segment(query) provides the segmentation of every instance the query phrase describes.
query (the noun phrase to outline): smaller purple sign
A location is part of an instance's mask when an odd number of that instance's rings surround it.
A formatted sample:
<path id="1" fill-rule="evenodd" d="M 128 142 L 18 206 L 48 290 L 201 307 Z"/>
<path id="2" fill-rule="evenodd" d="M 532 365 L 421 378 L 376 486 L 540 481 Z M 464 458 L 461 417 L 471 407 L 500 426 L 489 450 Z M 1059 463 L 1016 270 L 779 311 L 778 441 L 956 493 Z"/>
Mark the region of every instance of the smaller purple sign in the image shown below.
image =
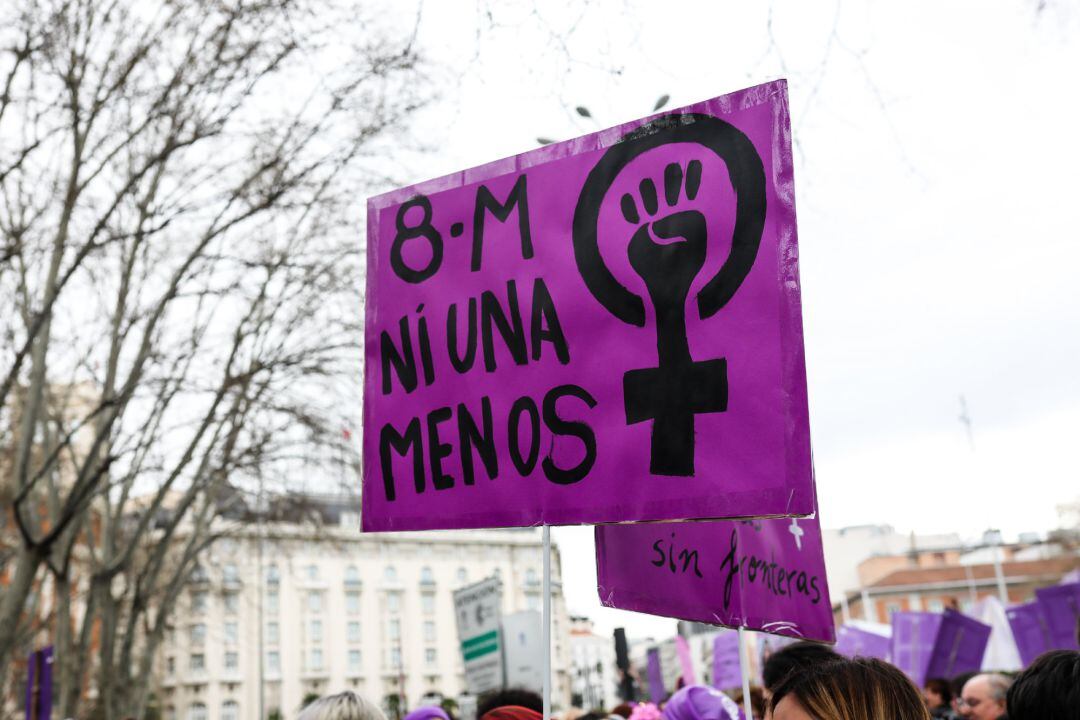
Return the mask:
<path id="1" fill-rule="evenodd" d="M 696 685 L 696 678 L 690 648 L 688 642 L 685 637 L 678 635 L 675 638 L 676 649 L 682 672 L 683 685 Z"/>
<path id="2" fill-rule="evenodd" d="M 835 630 L 827 583 L 819 521 L 815 518 L 784 518 L 731 521 L 631 524 L 600 526 L 595 528 L 599 597 L 605 606 L 732 627 L 742 627 L 795 638 L 834 642 Z"/>
<path id="3" fill-rule="evenodd" d="M 1036 601 L 1012 607 L 1005 612 L 1022 662 L 1024 666 L 1031 664 L 1037 657 L 1051 648 L 1050 633 L 1042 604 Z"/>
<path id="4" fill-rule="evenodd" d="M 938 631 L 944 616 L 938 613 L 907 611 L 899 611 L 892 614 L 892 634 L 890 646 L 891 662 L 903 671 L 919 687 L 923 686 L 927 677 L 926 673 Z"/>
<path id="5" fill-rule="evenodd" d="M 935 640 L 926 671 L 926 678 L 951 678 L 960 673 L 980 670 L 992 627 L 951 609 L 947 609 L 944 613 Z"/>
<path id="6" fill-rule="evenodd" d="M 1042 606 L 1049 632 L 1050 649 L 1080 650 L 1080 644 L 1077 637 L 1080 632 L 1080 583 L 1071 583 L 1036 589 L 1037 602 Z"/>
<path id="7" fill-rule="evenodd" d="M 653 648 L 647 651 L 647 673 L 650 697 L 653 703 L 658 704 L 662 702 L 666 699 L 666 691 L 664 685 L 663 675 L 661 666 L 660 653 L 658 648 Z"/>
<path id="8" fill-rule="evenodd" d="M 25 717 L 29 720 L 50 720 L 51 716 L 52 694 L 52 682 L 53 646 L 48 646 L 40 650 L 31 653 L 28 659 L 28 672 L 25 701 Z"/>
<path id="9" fill-rule="evenodd" d="M 837 632 L 837 642 L 834 648 L 836 652 L 851 658 L 858 657 L 871 657 L 887 661 L 891 644 L 890 637 L 845 624 L 840 627 Z"/>
<path id="10" fill-rule="evenodd" d="M 713 638 L 713 671 L 712 686 L 720 690 L 741 687 L 740 647 L 738 632 L 722 632 Z"/>

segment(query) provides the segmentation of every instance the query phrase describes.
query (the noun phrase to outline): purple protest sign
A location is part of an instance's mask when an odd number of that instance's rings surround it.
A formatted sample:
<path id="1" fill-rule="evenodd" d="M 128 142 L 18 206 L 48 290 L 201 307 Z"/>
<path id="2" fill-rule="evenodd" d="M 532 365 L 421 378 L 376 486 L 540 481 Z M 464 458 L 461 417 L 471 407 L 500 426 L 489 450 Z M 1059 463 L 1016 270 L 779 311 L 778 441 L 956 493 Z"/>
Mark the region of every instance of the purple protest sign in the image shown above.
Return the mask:
<path id="1" fill-rule="evenodd" d="M 903 671 L 917 686 L 922 687 L 927 679 L 927 671 L 938 630 L 943 620 L 943 615 L 939 613 L 904 611 L 899 611 L 892 614 L 892 633 L 890 645 L 890 654 L 891 662 Z"/>
<path id="2" fill-rule="evenodd" d="M 365 531 L 798 515 L 814 512 L 787 93 L 785 81 L 777 81 L 371 198 L 368 209 L 362 525 Z"/>
<path id="3" fill-rule="evenodd" d="M 42 649 L 31 653 L 28 658 L 28 672 L 25 699 L 25 717 L 29 720 L 47 720 L 51 719 L 52 695 L 52 670 L 54 647 L 49 645 Z"/>
<path id="4" fill-rule="evenodd" d="M 741 665 L 739 635 L 735 632 L 722 632 L 714 637 L 713 644 L 713 668 L 712 687 L 723 690 L 741 686 Z"/>
<path id="5" fill-rule="evenodd" d="M 946 609 L 937 632 L 925 673 L 925 678 L 951 678 L 963 672 L 980 670 L 992 627 L 951 609 Z"/>
<path id="6" fill-rule="evenodd" d="M 888 660 L 891 642 L 890 637 L 859 628 L 845 623 L 837 631 L 837 640 L 834 650 L 838 653 L 851 658 L 858 657 L 871 657 L 884 660 Z"/>
<path id="7" fill-rule="evenodd" d="M 659 704 L 666 699 L 666 694 L 661 663 L 660 653 L 658 648 L 653 648 L 648 650 L 647 655 L 647 673 L 650 697 L 653 703 Z"/>
<path id="8" fill-rule="evenodd" d="M 832 642 L 834 638 L 834 624 L 827 583 L 818 519 L 769 519 L 749 521 L 723 521 L 599 526 L 595 529 L 599 596 L 605 606 L 733 627 L 740 626 L 774 634 Z"/>
<path id="9" fill-rule="evenodd" d="M 1036 601 L 1008 608 L 1006 615 L 1022 662 L 1025 667 L 1035 660 L 1038 656 L 1052 648 L 1050 632 L 1044 612 L 1042 604 Z"/>
<path id="10" fill-rule="evenodd" d="M 696 684 L 696 675 L 694 669 L 690 648 L 688 642 L 685 637 L 678 635 L 675 638 L 675 643 L 677 654 L 682 672 L 681 676 L 684 685 L 692 685 Z"/>
<path id="11" fill-rule="evenodd" d="M 1080 632 L 1080 583 L 1070 583 L 1041 588 L 1036 590 L 1037 601 L 1042 607 L 1048 627 L 1051 649 L 1061 649 L 1080 650 L 1078 639 Z"/>

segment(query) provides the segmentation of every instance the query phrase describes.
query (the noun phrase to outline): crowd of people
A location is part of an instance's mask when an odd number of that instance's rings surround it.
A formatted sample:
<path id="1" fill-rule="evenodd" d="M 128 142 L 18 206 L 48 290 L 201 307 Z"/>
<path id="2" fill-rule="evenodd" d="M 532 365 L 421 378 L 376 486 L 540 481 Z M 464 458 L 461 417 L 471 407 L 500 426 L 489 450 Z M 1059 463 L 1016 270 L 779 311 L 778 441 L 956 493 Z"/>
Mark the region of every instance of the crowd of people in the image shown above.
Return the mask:
<path id="1" fill-rule="evenodd" d="M 1065 650 L 1047 652 L 1014 677 L 999 673 L 966 673 L 954 678 L 932 678 L 920 691 L 902 671 L 887 662 L 872 658 L 847 658 L 822 645 L 801 641 L 772 654 L 763 666 L 763 687 L 752 689 L 750 699 L 755 720 L 1080 720 L 1080 652 Z M 733 698 L 709 686 L 693 685 L 682 687 L 659 706 L 650 703 L 622 704 L 609 711 L 567 712 L 558 720 L 746 720 L 741 709 L 741 694 Z M 529 690 L 507 689 L 482 697 L 477 709 L 477 720 L 543 720 L 542 698 Z M 379 708 L 355 694 L 347 692 L 317 700 L 302 711 L 298 720 L 387 720 Z M 403 720 L 455 720 L 443 708 L 432 706 L 413 710 Z"/>

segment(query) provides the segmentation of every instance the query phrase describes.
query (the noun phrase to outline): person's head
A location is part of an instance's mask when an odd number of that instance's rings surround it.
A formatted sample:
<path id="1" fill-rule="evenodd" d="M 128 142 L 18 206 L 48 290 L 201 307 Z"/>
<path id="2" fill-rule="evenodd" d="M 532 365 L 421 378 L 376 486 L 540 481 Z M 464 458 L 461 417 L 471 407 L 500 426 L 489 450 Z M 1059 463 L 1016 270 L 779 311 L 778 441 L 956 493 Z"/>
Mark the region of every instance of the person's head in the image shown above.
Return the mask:
<path id="1" fill-rule="evenodd" d="M 477 708 L 477 718 L 481 718 L 493 709 L 504 706 L 514 706 L 527 708 L 543 714 L 543 698 L 535 692 L 524 688 L 508 688 L 488 693 L 480 697 Z"/>
<path id="2" fill-rule="evenodd" d="M 952 694 L 949 683 L 946 679 L 940 678 L 931 678 L 926 681 L 923 692 L 925 701 L 930 709 L 934 709 L 951 704 Z"/>
<path id="3" fill-rule="evenodd" d="M 804 641 L 791 644 L 770 655 L 763 665 L 762 672 L 765 698 L 768 700 L 774 687 L 786 678 L 792 671 L 805 669 L 821 663 L 839 660 L 844 658 L 826 645 Z"/>
<path id="4" fill-rule="evenodd" d="M 850 660 L 845 658 L 815 664 L 792 672 L 774 688 L 769 707 L 774 720 L 929 720 L 929 713 L 917 688 L 896 666 L 877 659 L 860 657 Z"/>
<path id="5" fill-rule="evenodd" d="M 756 685 L 750 685 L 750 696 L 751 708 L 755 718 L 764 718 L 766 714 L 766 703 L 762 688 Z M 739 707 L 744 707 L 742 688 L 738 688 L 733 693 L 732 698 Z"/>
<path id="6" fill-rule="evenodd" d="M 711 687 L 698 685 L 688 685 L 679 690 L 667 701 L 662 712 L 662 720 L 738 720 L 739 714 L 738 707 L 732 699 L 718 690 Z"/>
<path id="7" fill-rule="evenodd" d="M 386 720 L 384 714 L 377 706 L 354 693 L 347 691 L 338 694 L 324 697 L 314 701 L 305 707 L 298 716 L 297 720 Z"/>
<path id="8" fill-rule="evenodd" d="M 632 710 L 632 706 L 628 703 L 622 703 L 617 705 L 611 710 L 611 714 L 627 719 L 630 717 Z"/>
<path id="9" fill-rule="evenodd" d="M 410 712 L 405 716 L 404 720 L 451 720 L 450 716 L 445 709 L 439 706 L 431 705 L 426 706 L 422 706 Z"/>
<path id="10" fill-rule="evenodd" d="M 994 673 L 982 673 L 972 677 L 964 685 L 959 704 L 959 711 L 962 716 L 974 720 L 996 720 L 1006 713 L 1006 695 L 1010 685 L 1010 680 L 1006 676 Z"/>
<path id="11" fill-rule="evenodd" d="M 480 716 L 480 720 L 543 720 L 542 711 L 536 711 L 530 708 L 512 705 L 504 705 L 493 708 Z"/>
<path id="12" fill-rule="evenodd" d="M 1042 654 L 1026 669 L 1017 676 L 1006 695 L 1009 720 L 1074 720 L 1080 712 L 1080 652 L 1068 650 L 1056 650 Z"/>

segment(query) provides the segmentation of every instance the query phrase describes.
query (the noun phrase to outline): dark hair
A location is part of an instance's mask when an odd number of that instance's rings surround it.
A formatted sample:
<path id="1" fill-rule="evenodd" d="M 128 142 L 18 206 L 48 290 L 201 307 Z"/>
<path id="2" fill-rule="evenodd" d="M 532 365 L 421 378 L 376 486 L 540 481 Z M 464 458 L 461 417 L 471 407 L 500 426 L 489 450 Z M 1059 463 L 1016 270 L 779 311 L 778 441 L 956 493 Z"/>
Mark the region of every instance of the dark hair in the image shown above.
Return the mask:
<path id="1" fill-rule="evenodd" d="M 611 710 L 611 714 L 620 716 L 624 718 L 628 719 L 632 713 L 632 708 L 630 704 L 624 702 L 616 706 Z"/>
<path id="2" fill-rule="evenodd" d="M 875 658 L 858 657 L 852 660 L 843 657 L 836 661 L 817 663 L 790 673 L 774 690 L 769 709 L 774 713 L 779 703 L 787 696 L 792 696 L 809 715 L 820 720 L 930 720 L 930 715 L 918 690 L 910 680 L 895 666 Z"/>
<path id="3" fill-rule="evenodd" d="M 750 700 L 752 712 L 756 718 L 764 718 L 766 714 L 766 703 L 762 688 L 756 685 L 750 685 Z M 736 688 L 732 694 L 732 698 L 740 708 L 744 705 L 743 693 L 741 688 Z"/>
<path id="4" fill-rule="evenodd" d="M 1068 650 L 1057 650 L 1043 653 L 1026 669 L 1019 674 L 1007 692 L 1006 699 L 1008 717 L 1012 720 L 1075 720 L 1080 709 L 1080 652 Z"/>
<path id="5" fill-rule="evenodd" d="M 969 680 L 980 673 L 977 671 L 969 671 L 954 676 L 949 682 L 950 687 L 953 697 L 958 698 L 962 696 L 964 686 Z"/>
<path id="6" fill-rule="evenodd" d="M 486 693 L 479 698 L 477 708 L 476 717 L 481 718 L 489 711 L 498 707 L 507 706 L 519 706 L 534 710 L 539 713 L 543 713 L 543 700 L 541 696 L 533 691 L 523 688 L 507 688 Z"/>
<path id="7" fill-rule="evenodd" d="M 765 661 L 762 671 L 764 687 L 770 691 L 794 670 L 801 670 L 823 662 L 840 660 L 844 658 L 826 645 L 805 641 L 801 641 L 785 647 L 774 653 Z"/>
<path id="8" fill-rule="evenodd" d="M 948 680 L 943 678 L 929 678 L 924 685 L 925 689 L 938 695 L 941 697 L 942 703 L 947 704 L 951 702 L 953 694 Z"/>

